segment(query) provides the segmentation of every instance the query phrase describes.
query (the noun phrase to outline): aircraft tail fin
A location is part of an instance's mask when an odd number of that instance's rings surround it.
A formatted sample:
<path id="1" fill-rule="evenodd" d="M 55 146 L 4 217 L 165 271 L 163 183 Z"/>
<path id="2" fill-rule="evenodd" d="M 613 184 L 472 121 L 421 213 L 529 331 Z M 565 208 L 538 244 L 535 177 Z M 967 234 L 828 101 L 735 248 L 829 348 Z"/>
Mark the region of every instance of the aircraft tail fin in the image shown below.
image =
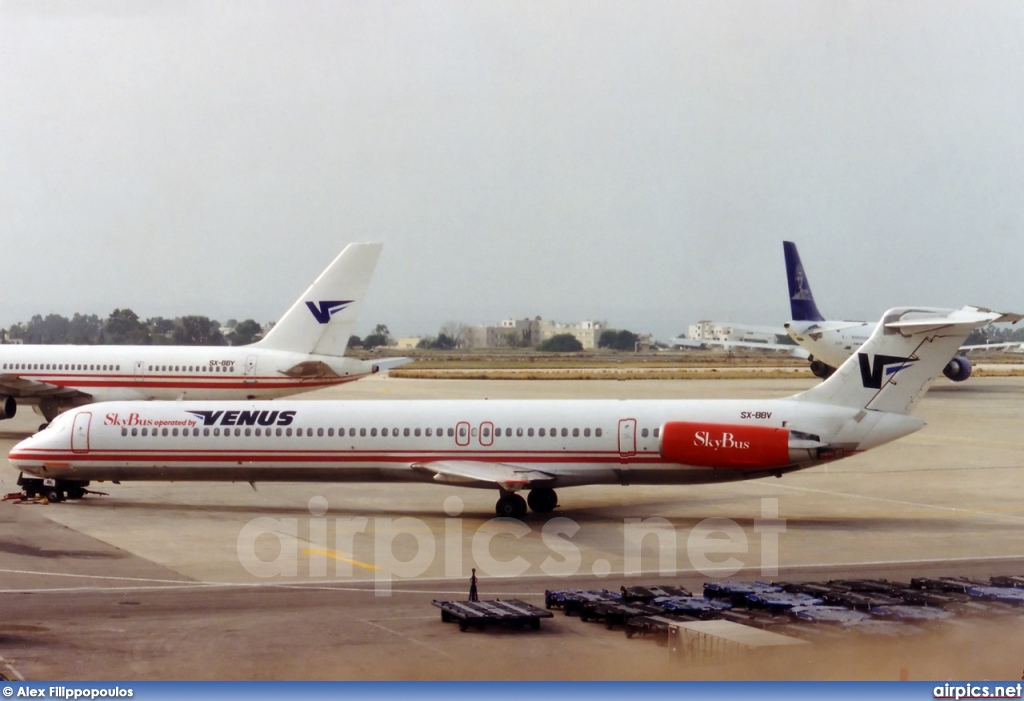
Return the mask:
<path id="1" fill-rule="evenodd" d="M 255 344 L 262 348 L 328 356 L 343 356 L 368 287 L 382 247 L 381 243 L 354 243 L 348 245 L 290 308 L 264 338 Z"/>
<path id="2" fill-rule="evenodd" d="M 820 313 L 817 307 L 795 243 L 788 241 L 783 241 L 791 310 L 791 319 L 798 321 L 823 321 L 824 317 Z"/>
<path id="3" fill-rule="evenodd" d="M 797 401 L 805 401 L 904 414 L 909 412 L 953 357 L 972 330 L 993 322 L 1018 322 L 1024 315 L 1000 313 L 981 308 L 966 306 L 957 310 L 904 307 L 887 310 L 871 337 L 834 374 L 821 384 L 794 397 Z"/>

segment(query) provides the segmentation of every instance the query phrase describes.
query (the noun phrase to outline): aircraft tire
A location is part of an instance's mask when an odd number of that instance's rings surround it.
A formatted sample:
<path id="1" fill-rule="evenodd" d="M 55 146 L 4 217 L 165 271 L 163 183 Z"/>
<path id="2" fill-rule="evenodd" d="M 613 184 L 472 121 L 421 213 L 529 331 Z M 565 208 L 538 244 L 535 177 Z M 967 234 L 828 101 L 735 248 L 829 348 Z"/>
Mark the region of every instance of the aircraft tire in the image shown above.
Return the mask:
<path id="1" fill-rule="evenodd" d="M 45 491 L 44 495 L 49 503 L 58 503 L 64 500 L 64 493 L 61 489 L 57 488 L 50 488 Z"/>
<path id="2" fill-rule="evenodd" d="M 546 487 L 532 489 L 527 496 L 527 502 L 531 510 L 538 513 L 550 513 L 557 505 L 557 495 L 553 489 Z"/>
<path id="3" fill-rule="evenodd" d="M 517 494 L 510 494 L 500 497 L 496 504 L 496 513 L 498 517 L 504 517 L 516 519 L 522 519 L 526 512 L 527 508 L 526 502 L 522 497 Z"/>

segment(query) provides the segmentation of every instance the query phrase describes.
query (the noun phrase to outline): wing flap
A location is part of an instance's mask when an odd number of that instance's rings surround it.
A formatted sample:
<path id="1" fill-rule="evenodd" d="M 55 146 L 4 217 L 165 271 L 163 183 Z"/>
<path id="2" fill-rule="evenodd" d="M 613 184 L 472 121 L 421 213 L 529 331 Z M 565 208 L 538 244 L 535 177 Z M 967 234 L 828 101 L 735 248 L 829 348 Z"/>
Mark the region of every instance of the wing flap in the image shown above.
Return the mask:
<path id="1" fill-rule="evenodd" d="M 415 470 L 432 473 L 436 481 L 456 484 L 471 482 L 491 482 L 510 491 L 514 491 L 535 482 L 546 482 L 554 479 L 554 475 L 522 466 L 508 463 L 492 463 L 480 461 L 434 461 L 423 463 L 416 463 L 411 466 Z"/>

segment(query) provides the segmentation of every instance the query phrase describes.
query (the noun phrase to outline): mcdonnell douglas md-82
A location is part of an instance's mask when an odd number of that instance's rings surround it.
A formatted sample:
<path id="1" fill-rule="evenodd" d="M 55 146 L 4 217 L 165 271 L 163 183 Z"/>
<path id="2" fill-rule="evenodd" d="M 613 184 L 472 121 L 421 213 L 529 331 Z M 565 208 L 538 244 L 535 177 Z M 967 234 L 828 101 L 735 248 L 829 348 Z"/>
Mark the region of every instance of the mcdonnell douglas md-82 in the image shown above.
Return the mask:
<path id="1" fill-rule="evenodd" d="M 361 243 L 348 245 L 265 336 L 255 344 L 233 347 L 190 346 L 38 345 L 0 345 L 0 419 L 13 417 L 19 404 L 33 405 L 49 422 L 67 408 L 108 400 L 201 399 L 242 399 L 271 398 L 308 391 L 353 380 L 409 360 L 391 359 L 374 362 L 342 357 L 381 249 L 381 244 Z"/>
<path id="2" fill-rule="evenodd" d="M 853 455 L 917 431 L 925 422 L 908 414 L 972 329 L 990 322 L 1023 318 L 966 306 L 958 311 L 898 307 L 887 312 L 866 344 L 824 382 L 792 397 L 764 400 L 470 400 L 103 403 L 64 413 L 42 431 L 16 445 L 8 457 L 23 473 L 19 480 L 27 493 L 44 493 L 50 499 L 81 496 L 91 480 L 310 481 L 350 482 L 415 481 L 498 489 L 497 515 L 518 518 L 530 509 L 548 513 L 558 505 L 555 488 L 595 484 L 696 484 L 775 476 Z"/>

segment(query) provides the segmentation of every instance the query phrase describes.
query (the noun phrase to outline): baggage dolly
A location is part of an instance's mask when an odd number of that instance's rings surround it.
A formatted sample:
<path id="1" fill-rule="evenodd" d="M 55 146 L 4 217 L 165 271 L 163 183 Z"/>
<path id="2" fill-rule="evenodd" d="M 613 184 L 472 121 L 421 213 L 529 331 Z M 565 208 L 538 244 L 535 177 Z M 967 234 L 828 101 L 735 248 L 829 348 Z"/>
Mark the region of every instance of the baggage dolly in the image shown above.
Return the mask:
<path id="1" fill-rule="evenodd" d="M 451 601 L 433 600 L 433 605 L 441 609 L 441 622 L 458 622 L 459 630 L 464 632 L 471 626 L 482 629 L 489 625 L 499 625 L 515 628 L 527 627 L 533 630 L 539 630 L 541 618 L 553 618 L 553 613 L 517 599 L 505 600 Z"/>

